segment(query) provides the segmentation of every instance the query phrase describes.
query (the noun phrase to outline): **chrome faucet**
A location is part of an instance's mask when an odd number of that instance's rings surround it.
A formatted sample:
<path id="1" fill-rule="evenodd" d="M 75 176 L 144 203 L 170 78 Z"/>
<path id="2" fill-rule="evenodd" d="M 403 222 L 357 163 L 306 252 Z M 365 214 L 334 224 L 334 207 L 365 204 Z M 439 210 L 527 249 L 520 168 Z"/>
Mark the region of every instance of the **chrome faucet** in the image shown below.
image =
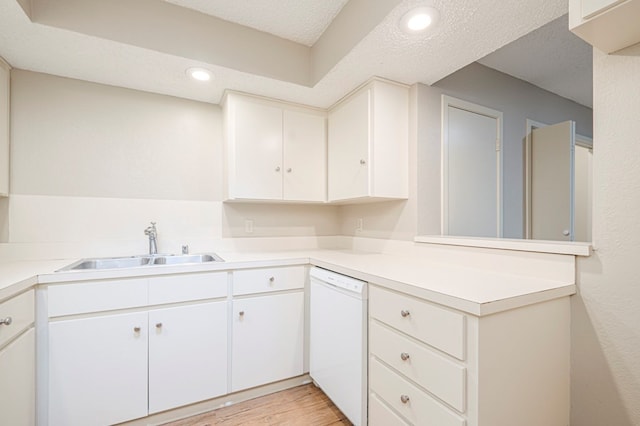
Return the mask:
<path id="1" fill-rule="evenodd" d="M 156 222 L 151 222 L 151 225 L 146 228 L 144 232 L 144 234 L 148 236 L 149 238 L 149 255 L 157 255 L 157 235 Z"/>

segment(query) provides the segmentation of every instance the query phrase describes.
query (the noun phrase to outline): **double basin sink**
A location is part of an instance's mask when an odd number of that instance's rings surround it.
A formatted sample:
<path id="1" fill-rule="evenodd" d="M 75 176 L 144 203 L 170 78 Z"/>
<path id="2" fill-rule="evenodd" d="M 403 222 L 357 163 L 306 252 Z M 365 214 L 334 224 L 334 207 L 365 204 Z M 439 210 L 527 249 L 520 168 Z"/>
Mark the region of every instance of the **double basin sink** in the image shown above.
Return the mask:
<path id="1" fill-rule="evenodd" d="M 225 262 L 222 258 L 213 253 L 212 254 L 174 255 L 145 255 L 122 257 L 100 258 L 88 258 L 77 261 L 60 269 L 57 272 L 92 270 L 144 267 L 150 266 L 165 265 L 200 264 L 214 262 Z"/>

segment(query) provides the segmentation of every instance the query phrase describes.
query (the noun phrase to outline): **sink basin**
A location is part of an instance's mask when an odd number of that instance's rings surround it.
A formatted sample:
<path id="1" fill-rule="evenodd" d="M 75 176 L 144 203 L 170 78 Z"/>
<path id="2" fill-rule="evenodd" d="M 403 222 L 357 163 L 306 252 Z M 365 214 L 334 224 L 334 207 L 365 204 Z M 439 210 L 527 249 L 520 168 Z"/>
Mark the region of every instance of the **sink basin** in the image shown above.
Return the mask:
<path id="1" fill-rule="evenodd" d="M 172 265 L 200 263 L 217 262 L 224 261 L 220 257 L 214 254 L 197 254 L 193 255 L 174 255 L 162 256 L 154 257 L 153 262 L 154 265 Z"/>
<path id="2" fill-rule="evenodd" d="M 225 261 L 214 253 L 210 254 L 178 255 L 157 255 L 153 256 L 147 255 L 123 257 L 103 258 L 89 258 L 80 260 L 64 267 L 55 272 L 94 270 L 98 270 L 124 268 L 149 267 L 156 265 L 167 265 L 198 264 L 212 262 L 223 262 Z"/>

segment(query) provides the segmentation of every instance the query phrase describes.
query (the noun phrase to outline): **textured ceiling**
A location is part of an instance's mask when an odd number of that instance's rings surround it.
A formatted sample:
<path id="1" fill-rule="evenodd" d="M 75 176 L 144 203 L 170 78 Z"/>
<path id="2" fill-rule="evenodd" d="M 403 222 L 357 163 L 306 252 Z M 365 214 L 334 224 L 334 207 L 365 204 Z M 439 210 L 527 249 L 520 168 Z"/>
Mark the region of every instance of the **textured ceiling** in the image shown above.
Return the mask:
<path id="1" fill-rule="evenodd" d="M 32 22 L 15 0 L 0 0 L 0 53 L 13 67 L 29 70 L 214 103 L 218 103 L 225 89 L 232 89 L 320 107 L 328 107 L 348 92 L 374 75 L 409 84 L 419 82 L 431 84 L 566 13 L 566 0 L 509 0 L 435 0 L 428 2 L 417 0 L 375 0 L 379 3 L 396 4 L 381 22 L 365 35 L 312 87 L 302 85 L 235 70 L 215 63 L 197 61 L 184 54 L 168 54 L 122 41 L 114 41 Z M 427 4 L 436 7 L 441 13 L 440 24 L 429 34 L 417 37 L 407 35 L 400 31 L 397 24 L 404 13 L 413 7 Z M 201 66 L 211 69 L 215 75 L 215 80 L 204 84 L 191 81 L 185 74 L 185 69 L 192 66 Z M 349 6 L 369 6 L 374 0 L 352 0 Z M 289 15 L 284 12 L 279 19 L 287 21 Z"/>
<path id="2" fill-rule="evenodd" d="M 309 46 L 313 45 L 344 6 L 349 0 L 244 0 L 240 1 L 218 0 L 164 0 L 170 3 L 202 12 L 225 20 L 243 25 Z"/>
<path id="3" fill-rule="evenodd" d="M 592 107 L 593 88 L 592 55 L 592 47 L 568 30 L 568 17 L 565 15 L 500 49 L 477 62 L 531 83 L 537 86 L 586 106 Z"/>

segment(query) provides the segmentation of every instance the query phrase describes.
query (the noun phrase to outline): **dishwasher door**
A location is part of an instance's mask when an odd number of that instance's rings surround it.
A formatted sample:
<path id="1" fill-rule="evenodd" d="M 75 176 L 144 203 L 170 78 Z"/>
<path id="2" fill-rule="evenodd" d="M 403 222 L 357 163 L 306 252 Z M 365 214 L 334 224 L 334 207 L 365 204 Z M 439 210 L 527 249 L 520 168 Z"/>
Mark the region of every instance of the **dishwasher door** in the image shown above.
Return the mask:
<path id="1" fill-rule="evenodd" d="M 363 295 L 328 284 L 312 276 L 310 287 L 310 375 L 314 381 L 355 426 L 366 425 L 367 403 L 367 303 Z"/>

